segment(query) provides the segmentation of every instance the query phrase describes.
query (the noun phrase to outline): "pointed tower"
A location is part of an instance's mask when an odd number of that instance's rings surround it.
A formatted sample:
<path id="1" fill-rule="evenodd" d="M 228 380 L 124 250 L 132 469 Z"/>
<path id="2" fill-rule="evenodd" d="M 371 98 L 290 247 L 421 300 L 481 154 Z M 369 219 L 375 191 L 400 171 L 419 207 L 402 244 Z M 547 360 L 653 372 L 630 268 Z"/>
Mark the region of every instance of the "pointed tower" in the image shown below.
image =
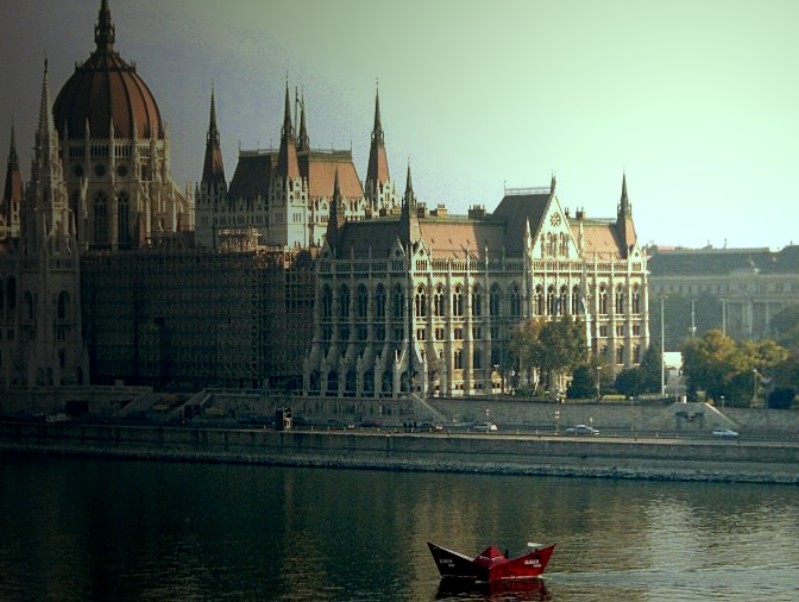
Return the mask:
<path id="1" fill-rule="evenodd" d="M 365 186 L 365 194 L 373 215 L 384 215 L 397 207 L 396 191 L 391 183 L 385 146 L 383 129 L 381 120 L 378 90 L 375 97 L 375 106 L 374 123 L 371 138 L 371 144 Z"/>
<path id="2" fill-rule="evenodd" d="M 0 223 L 3 227 L 0 231 L 0 239 L 16 238 L 20 237 L 20 218 L 19 214 L 23 193 L 22 177 L 20 172 L 19 159 L 16 148 L 14 127 L 12 124 L 11 133 L 11 138 L 4 191 L 0 208 Z"/>
<path id="3" fill-rule="evenodd" d="M 299 135 L 297 142 L 297 151 L 301 153 L 306 153 L 310 151 L 310 143 L 306 125 L 306 120 L 304 95 L 298 99 L 301 111 Z"/>
<path id="4" fill-rule="evenodd" d="M 79 253 L 75 233 L 75 221 L 68 202 L 67 185 L 64 179 L 58 136 L 53 120 L 46 60 L 40 106 L 39 124 L 36 132 L 31 181 L 24 204 L 21 228 L 21 247 L 26 259 L 19 273 L 19 290 L 24 291 L 21 310 L 16 317 L 16 326 L 26 342 L 20 351 L 25 372 L 14 377 L 30 386 L 54 386 L 88 383 L 88 358 L 83 340 Z"/>
<path id="5" fill-rule="evenodd" d="M 627 190 L 626 173 L 623 176 L 621 197 L 617 209 L 617 217 L 616 228 L 621 245 L 623 246 L 625 257 L 628 257 L 631 250 L 637 243 L 637 236 L 633 221 L 631 204 L 629 199 Z"/>
<path id="6" fill-rule="evenodd" d="M 297 143 L 295 133 L 291 118 L 291 111 L 289 91 L 288 85 L 286 85 L 285 94 L 284 120 L 281 132 L 281 140 L 278 158 L 277 171 L 277 175 L 281 177 L 285 180 L 290 179 L 298 179 L 300 176 L 299 165 L 297 157 Z"/>
<path id="7" fill-rule="evenodd" d="M 215 91 L 212 86 L 211 95 L 209 125 L 206 140 L 206 145 L 202 176 L 196 195 L 196 216 L 195 239 L 198 246 L 212 248 L 216 246 L 217 214 L 220 210 L 224 210 L 227 197 L 227 184 L 225 175 L 220 135 L 217 124 L 215 101 Z"/>
<path id="8" fill-rule="evenodd" d="M 345 217 L 343 204 L 343 200 L 340 189 L 339 176 L 338 168 L 336 168 L 335 174 L 333 195 L 331 200 L 329 216 L 326 234 L 326 241 L 332 249 L 335 249 L 340 234 L 345 224 Z"/>
<path id="9" fill-rule="evenodd" d="M 300 169 L 295 132 L 292 122 L 288 83 L 285 90 L 284 118 L 281 133 L 281 141 L 273 181 L 269 190 L 268 225 L 266 244 L 292 248 L 308 248 L 311 232 L 309 215 L 307 179 L 303 178 Z"/>
<path id="10" fill-rule="evenodd" d="M 223 195 L 227 187 L 224 169 L 220 135 L 217 125 L 215 102 L 215 93 L 212 88 L 210 108 L 209 126 L 206 138 L 206 147 L 201 186 L 201 192 L 209 196 L 216 197 Z"/>
<path id="11" fill-rule="evenodd" d="M 413 190 L 411 171 L 410 165 L 408 165 L 407 171 L 405 192 L 403 196 L 400 220 L 400 239 L 408 254 L 412 253 L 412 249 L 414 244 L 421 239 L 421 231 L 418 219 L 418 213 L 416 196 Z"/>

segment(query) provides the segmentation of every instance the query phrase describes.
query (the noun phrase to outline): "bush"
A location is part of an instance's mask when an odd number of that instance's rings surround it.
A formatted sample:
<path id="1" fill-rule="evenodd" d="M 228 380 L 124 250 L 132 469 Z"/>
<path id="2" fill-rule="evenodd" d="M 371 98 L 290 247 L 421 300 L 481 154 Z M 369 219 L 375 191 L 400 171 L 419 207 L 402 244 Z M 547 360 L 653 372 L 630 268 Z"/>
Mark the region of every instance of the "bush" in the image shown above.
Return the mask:
<path id="1" fill-rule="evenodd" d="M 768 407 L 772 409 L 791 409 L 796 393 L 795 389 L 788 387 L 783 388 L 777 388 L 768 395 Z"/>

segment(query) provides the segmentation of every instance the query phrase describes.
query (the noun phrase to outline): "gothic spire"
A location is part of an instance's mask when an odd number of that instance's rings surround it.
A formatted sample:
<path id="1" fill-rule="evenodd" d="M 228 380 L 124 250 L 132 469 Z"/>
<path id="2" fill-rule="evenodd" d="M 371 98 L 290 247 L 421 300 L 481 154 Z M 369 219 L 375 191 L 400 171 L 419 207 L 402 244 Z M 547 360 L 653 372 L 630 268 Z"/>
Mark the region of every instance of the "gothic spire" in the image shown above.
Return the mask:
<path id="1" fill-rule="evenodd" d="M 625 257 L 637 242 L 637 236 L 633 222 L 631 205 L 627 191 L 626 172 L 623 176 L 621 197 L 618 205 L 618 209 L 616 226 L 619 237 L 624 248 Z"/>
<path id="2" fill-rule="evenodd" d="M 402 201 L 402 206 L 400 220 L 401 240 L 406 247 L 406 251 L 417 241 L 421 239 L 421 231 L 418 218 L 416 196 L 413 190 L 411 171 L 410 163 L 408 164 L 406 180 L 406 186 Z"/>
<path id="3" fill-rule="evenodd" d="M 202 184 L 209 188 L 212 186 L 219 188 L 224 188 L 226 184 L 224 169 L 223 158 L 221 148 L 220 135 L 217 126 L 215 102 L 215 92 L 212 86 L 210 108 L 209 127 L 207 135 L 207 139 L 202 179 Z"/>
<path id="4" fill-rule="evenodd" d="M 110 11 L 108 5 L 108 0 L 102 0 L 97 23 L 95 27 L 95 41 L 97 45 L 97 51 L 102 52 L 113 51 L 113 47 L 115 40 L 115 27 L 112 22 Z"/>
<path id="5" fill-rule="evenodd" d="M 310 150 L 309 136 L 308 135 L 306 125 L 306 119 L 304 99 L 304 95 L 299 98 L 300 111 L 301 110 L 299 135 L 297 145 L 298 152 L 306 152 Z"/>
<path id="6" fill-rule="evenodd" d="M 19 236 L 19 222 L 14 223 L 15 215 L 18 221 L 19 204 L 22 200 L 23 189 L 22 180 L 19 164 L 19 159 L 16 148 L 14 127 L 12 124 L 11 133 L 11 137 L 4 191 L 0 207 L 7 227 L 7 232 L 12 236 Z"/>
<path id="7" fill-rule="evenodd" d="M 343 226 L 345 221 L 342 204 L 342 198 L 340 188 L 339 171 L 337 166 L 335 173 L 334 186 L 333 194 L 330 205 L 329 216 L 326 234 L 326 240 L 331 247 L 335 247 L 339 232 Z"/>
<path id="8" fill-rule="evenodd" d="M 384 133 L 381 121 L 379 99 L 379 91 L 376 91 L 374 124 L 371 136 L 371 144 L 366 179 L 366 194 L 374 204 L 377 199 L 379 186 L 387 183 L 390 179 L 387 157 L 384 140 Z"/>
<path id="9" fill-rule="evenodd" d="M 281 177 L 294 179 L 300 177 L 299 165 L 297 155 L 297 151 L 295 133 L 291 118 L 291 110 L 288 84 L 287 82 L 285 92 L 284 122 L 281 131 L 281 140 L 278 158 L 277 173 Z"/>
<path id="10" fill-rule="evenodd" d="M 49 88 L 48 67 L 48 61 L 45 57 L 40 103 L 39 119 L 38 126 L 35 137 L 37 156 L 41 150 L 42 152 L 49 153 L 51 149 L 55 148 L 57 153 L 58 143 L 58 135 L 55 129 L 52 111 L 52 105 Z"/>

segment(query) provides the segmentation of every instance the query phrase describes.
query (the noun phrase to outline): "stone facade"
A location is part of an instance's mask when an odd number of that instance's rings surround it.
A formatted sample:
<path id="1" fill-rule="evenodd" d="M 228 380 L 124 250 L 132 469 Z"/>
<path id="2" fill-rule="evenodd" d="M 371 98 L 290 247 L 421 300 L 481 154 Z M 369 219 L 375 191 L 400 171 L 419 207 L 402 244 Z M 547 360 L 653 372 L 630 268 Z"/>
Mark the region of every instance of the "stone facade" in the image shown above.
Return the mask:
<path id="1" fill-rule="evenodd" d="M 442 206 L 430 212 L 416 201 L 409 167 L 401 215 L 353 223 L 331 215 L 326 240 L 318 262 L 313 346 L 305 364 L 304 390 L 307 395 L 393 398 L 405 394 L 456 396 L 498 393 L 503 385 L 500 370 L 504 368 L 512 330 L 526 318 L 550 319 L 564 315 L 583 320 L 591 350 L 617 369 L 636 365 L 648 343 L 647 261 L 636 240 L 625 179 L 616 220 L 589 220 L 582 211 L 573 218 L 563 209 L 555 193 L 554 177 L 550 188 L 509 192 L 490 216 L 476 206 L 467 217 L 449 216 Z"/>

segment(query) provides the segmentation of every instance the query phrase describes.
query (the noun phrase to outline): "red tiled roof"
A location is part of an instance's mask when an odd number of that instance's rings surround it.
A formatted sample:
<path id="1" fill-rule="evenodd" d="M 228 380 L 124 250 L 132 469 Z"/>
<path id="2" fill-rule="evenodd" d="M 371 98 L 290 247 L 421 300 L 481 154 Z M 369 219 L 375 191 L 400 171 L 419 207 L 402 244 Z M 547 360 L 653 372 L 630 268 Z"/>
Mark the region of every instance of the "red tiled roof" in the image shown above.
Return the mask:
<path id="1" fill-rule="evenodd" d="M 626 254 L 620 246 L 617 236 L 615 222 L 598 222 L 585 220 L 582 222 L 583 228 L 583 256 L 585 260 L 615 260 L 625 258 Z M 573 221 L 571 225 L 573 236 L 579 241 L 579 221 Z"/>
<path id="2" fill-rule="evenodd" d="M 491 221 L 475 221 L 469 220 L 457 221 L 449 219 L 436 220 L 426 219 L 420 219 L 422 239 L 427 248 L 431 250 L 432 257 L 446 259 L 465 258 L 467 253 L 474 259 L 484 259 L 487 247 L 489 255 L 496 256 L 500 255 L 507 240 L 505 234 L 506 230 L 504 224 Z"/>

